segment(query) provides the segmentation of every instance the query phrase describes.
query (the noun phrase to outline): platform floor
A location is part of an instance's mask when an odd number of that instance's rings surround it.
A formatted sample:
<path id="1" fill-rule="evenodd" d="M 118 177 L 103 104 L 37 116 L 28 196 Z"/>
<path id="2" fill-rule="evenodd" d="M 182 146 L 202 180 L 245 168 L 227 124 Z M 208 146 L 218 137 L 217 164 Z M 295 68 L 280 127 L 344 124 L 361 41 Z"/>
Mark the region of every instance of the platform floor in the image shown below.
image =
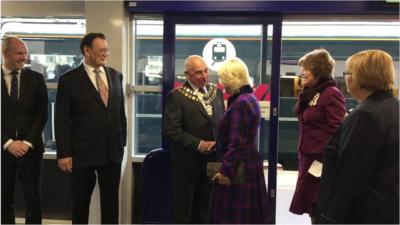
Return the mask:
<path id="1" fill-rule="evenodd" d="M 288 211 L 294 191 L 297 177 L 297 171 L 286 171 L 278 168 L 277 179 L 277 207 L 276 211 L 277 213 L 276 220 L 276 224 L 311 224 L 310 219 L 307 214 L 301 215 L 296 215 Z M 43 219 L 43 224 L 71 224 L 71 221 L 63 220 L 55 220 Z M 24 218 L 17 218 L 16 220 L 17 224 L 24 224 Z M 267 177 L 267 170 L 265 170 L 265 177 Z"/>
<path id="2" fill-rule="evenodd" d="M 276 224 L 312 224 L 308 214 L 298 215 L 294 214 L 289 211 L 290 204 L 294 193 L 297 177 L 298 171 L 291 171 L 277 170 L 277 193 L 276 220 Z"/>

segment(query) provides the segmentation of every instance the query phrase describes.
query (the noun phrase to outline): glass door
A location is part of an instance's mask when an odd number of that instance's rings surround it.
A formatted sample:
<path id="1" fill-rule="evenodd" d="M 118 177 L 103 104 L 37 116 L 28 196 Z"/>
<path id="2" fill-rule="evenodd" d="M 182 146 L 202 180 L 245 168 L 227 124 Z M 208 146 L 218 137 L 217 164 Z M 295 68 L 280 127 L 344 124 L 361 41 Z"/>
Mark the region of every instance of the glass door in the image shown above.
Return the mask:
<path id="1" fill-rule="evenodd" d="M 248 68 L 253 84 L 254 93 L 261 105 L 262 120 L 258 137 L 258 147 L 261 157 L 265 160 L 263 165 L 268 165 L 268 174 L 266 174 L 269 197 L 269 202 L 273 209 L 273 215 L 275 215 L 277 146 L 279 87 L 280 40 L 281 17 L 255 16 L 227 16 L 209 15 L 205 16 L 187 15 L 166 15 L 164 16 L 163 67 L 164 71 L 163 88 L 163 110 L 165 106 L 165 98 L 167 93 L 174 88 L 185 82 L 184 69 L 184 60 L 191 55 L 199 55 L 204 58 L 209 68 L 209 82 L 215 84 L 223 90 L 223 85 L 218 84 L 218 77 L 217 72 L 220 65 L 227 59 L 233 57 L 238 57 L 244 61 Z M 224 94 L 224 100 L 228 99 L 228 94 Z"/>

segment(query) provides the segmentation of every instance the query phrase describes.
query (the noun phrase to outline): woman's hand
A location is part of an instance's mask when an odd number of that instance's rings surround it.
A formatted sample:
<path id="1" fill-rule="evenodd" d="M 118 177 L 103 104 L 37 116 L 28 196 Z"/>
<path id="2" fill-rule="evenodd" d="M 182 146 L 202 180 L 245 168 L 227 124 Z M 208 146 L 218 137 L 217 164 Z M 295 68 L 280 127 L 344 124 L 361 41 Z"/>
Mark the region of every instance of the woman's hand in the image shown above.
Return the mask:
<path id="1" fill-rule="evenodd" d="M 228 186 L 231 184 L 229 177 L 226 176 L 220 173 L 216 173 L 212 179 L 212 181 L 217 182 L 221 185 Z"/>

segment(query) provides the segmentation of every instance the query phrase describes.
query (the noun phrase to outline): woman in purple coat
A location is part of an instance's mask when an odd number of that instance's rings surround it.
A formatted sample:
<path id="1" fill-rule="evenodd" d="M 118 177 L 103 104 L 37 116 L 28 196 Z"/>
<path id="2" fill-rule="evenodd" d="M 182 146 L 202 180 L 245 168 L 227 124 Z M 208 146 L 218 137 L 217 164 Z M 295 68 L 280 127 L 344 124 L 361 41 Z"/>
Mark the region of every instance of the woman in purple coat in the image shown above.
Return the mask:
<path id="1" fill-rule="evenodd" d="M 212 223 L 235 224 L 245 224 L 270 223 L 267 213 L 267 193 L 264 176 L 262 160 L 259 155 L 257 148 L 256 139 L 260 121 L 260 109 L 257 100 L 252 92 L 248 70 L 245 64 L 239 58 L 234 58 L 226 61 L 221 67 L 218 72 L 221 82 L 224 86 L 226 91 L 231 94 L 228 100 L 228 107 L 220 124 L 217 141 L 216 149 L 219 159 L 222 163 L 221 171 L 212 178 L 215 183 L 213 202 L 213 212 Z M 244 174 L 245 180 L 243 184 L 234 184 L 231 182 L 237 171 L 240 162 L 243 162 Z"/>
<path id="2" fill-rule="evenodd" d="M 332 76 L 334 68 L 334 61 L 328 52 L 324 49 L 317 49 L 306 54 L 299 60 L 298 64 L 301 68 L 301 76 L 303 89 L 299 94 L 294 110 L 298 117 L 299 121 L 299 133 L 298 148 L 299 172 L 295 191 L 290 208 L 291 212 L 297 214 L 309 213 L 313 224 L 315 221 L 315 213 L 316 203 L 319 193 L 320 179 L 318 173 L 311 172 L 314 168 L 309 169 L 313 163 L 322 163 L 325 147 L 329 140 L 341 123 L 345 114 L 345 103 L 343 95 L 337 88 Z"/>

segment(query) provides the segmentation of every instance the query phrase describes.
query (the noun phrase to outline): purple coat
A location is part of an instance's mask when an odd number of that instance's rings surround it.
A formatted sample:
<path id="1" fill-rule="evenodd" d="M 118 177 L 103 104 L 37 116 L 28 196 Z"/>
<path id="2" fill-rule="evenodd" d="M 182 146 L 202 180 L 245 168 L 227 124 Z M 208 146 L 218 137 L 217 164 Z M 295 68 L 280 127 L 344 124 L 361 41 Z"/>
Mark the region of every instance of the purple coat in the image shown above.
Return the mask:
<path id="1" fill-rule="evenodd" d="M 213 214 L 212 223 L 241 224 L 269 223 L 267 209 L 267 193 L 263 169 L 262 161 L 257 150 L 256 139 L 258 129 L 260 121 L 260 109 L 256 98 L 250 93 L 244 93 L 237 98 L 228 108 L 220 124 L 217 142 L 217 152 L 223 164 L 220 173 L 232 178 L 236 173 L 238 161 L 242 161 L 244 164 L 245 184 L 240 185 L 223 186 L 215 183 L 213 202 Z"/>
<path id="2" fill-rule="evenodd" d="M 309 174 L 308 170 L 312 162 L 315 160 L 322 162 L 326 145 L 343 120 L 345 113 L 345 101 L 343 95 L 335 86 L 331 86 L 322 91 L 314 106 L 308 106 L 299 116 L 299 138 L 298 145 L 299 173 L 295 191 L 290 208 L 290 211 L 297 214 L 307 213 L 311 215 L 314 211 L 316 199 L 318 198 L 320 181 L 319 179 Z"/>

